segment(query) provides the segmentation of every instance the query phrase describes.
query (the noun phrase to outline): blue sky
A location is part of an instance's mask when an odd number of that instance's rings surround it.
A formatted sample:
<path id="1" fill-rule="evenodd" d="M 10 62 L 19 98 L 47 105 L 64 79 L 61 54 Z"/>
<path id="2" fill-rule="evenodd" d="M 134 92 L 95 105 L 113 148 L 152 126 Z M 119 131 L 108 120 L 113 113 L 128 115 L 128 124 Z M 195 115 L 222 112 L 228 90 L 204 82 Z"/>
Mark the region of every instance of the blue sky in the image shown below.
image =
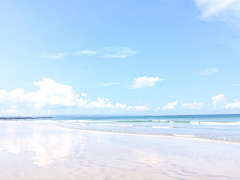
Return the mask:
<path id="1" fill-rule="evenodd" d="M 0 4 L 0 96 L 0 113 L 5 116 L 16 115 L 74 114 L 138 115 L 208 114 L 227 113 L 240 113 L 240 2 L 236 0 L 179 0 L 145 1 L 113 0 L 93 1 L 89 0 L 75 1 L 57 1 L 53 0 L 29 1 L 24 0 L 14 1 L 0 1 Z"/>

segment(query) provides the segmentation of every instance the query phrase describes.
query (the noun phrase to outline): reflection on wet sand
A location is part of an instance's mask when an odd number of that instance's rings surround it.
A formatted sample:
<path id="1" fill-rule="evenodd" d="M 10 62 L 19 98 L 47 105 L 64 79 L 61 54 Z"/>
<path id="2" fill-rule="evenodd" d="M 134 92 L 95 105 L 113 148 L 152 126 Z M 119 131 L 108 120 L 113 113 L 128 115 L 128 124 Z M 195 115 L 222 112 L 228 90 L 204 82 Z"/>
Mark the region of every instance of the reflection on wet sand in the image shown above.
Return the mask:
<path id="1" fill-rule="evenodd" d="M 34 161 L 34 163 L 40 166 L 45 166 L 52 163 L 55 160 L 64 160 L 68 155 L 72 145 L 72 139 L 70 134 L 63 134 L 59 136 L 54 135 L 50 135 L 43 138 L 41 133 L 34 133 L 34 137 L 33 135 L 35 141 L 31 143 L 33 147 L 32 150 L 35 151 L 36 155 L 36 156 L 32 158 Z"/>
<path id="2" fill-rule="evenodd" d="M 84 132 L 77 130 L 59 128 L 49 125 L 25 123 L 18 122 L 14 123 L 7 123 L 0 123 L 0 175 L 2 179 L 103 179 L 240 179 L 240 173 L 238 169 L 240 165 L 240 158 L 239 145 L 235 144 L 211 142 L 176 138 L 150 137 L 106 133 L 90 132 Z"/>
<path id="3" fill-rule="evenodd" d="M 72 134 L 68 133 L 56 134 L 47 133 L 39 128 L 40 126 L 32 131 L 28 131 L 28 128 L 23 128 L 27 131 L 22 132 L 17 128 L 11 124 L 10 123 L 10 127 L 6 128 L 3 136 L 1 139 L 0 154 L 4 149 L 4 152 L 15 153 L 13 154 L 18 154 L 22 151 L 29 151 L 34 152 L 35 156 L 30 159 L 34 160 L 34 164 L 36 164 L 39 166 L 45 166 L 57 160 L 64 160 L 69 155 L 72 145 L 73 138 Z M 29 138 L 25 135 L 28 134 Z"/>

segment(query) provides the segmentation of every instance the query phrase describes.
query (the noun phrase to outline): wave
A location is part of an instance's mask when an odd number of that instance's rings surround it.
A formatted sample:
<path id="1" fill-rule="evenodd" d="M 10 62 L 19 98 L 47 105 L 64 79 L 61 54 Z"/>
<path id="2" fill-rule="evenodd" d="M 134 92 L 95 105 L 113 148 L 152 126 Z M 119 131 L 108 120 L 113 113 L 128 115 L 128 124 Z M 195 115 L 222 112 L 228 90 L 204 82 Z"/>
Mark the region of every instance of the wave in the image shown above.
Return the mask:
<path id="1" fill-rule="evenodd" d="M 34 123 L 53 124 L 62 123 L 69 124 L 73 123 L 74 124 L 78 124 L 83 125 L 83 124 L 87 125 L 89 124 L 93 124 L 97 125 L 97 123 L 104 123 L 104 126 L 108 126 L 105 124 L 108 124 L 112 126 L 121 126 L 119 125 L 113 125 L 116 124 L 123 124 L 123 126 L 129 125 L 130 127 L 132 124 L 137 125 L 149 126 L 151 127 L 157 125 L 155 126 L 162 124 L 166 124 L 166 125 L 170 123 L 173 124 L 186 124 L 196 125 L 223 126 L 231 126 L 235 125 L 239 126 L 240 124 L 239 118 L 238 121 L 201 121 L 187 120 L 161 119 L 163 120 L 156 119 L 148 120 L 150 119 L 144 120 L 138 120 L 140 119 L 134 120 L 135 119 L 128 120 L 122 119 L 124 120 L 112 120 L 114 119 L 108 120 L 93 120 L 81 119 L 76 120 L 68 119 L 70 120 L 63 119 L 61 120 L 57 119 L 55 120 L 20 120 L 17 122 L 29 122 Z M 98 124 L 99 126 L 102 124 Z"/>
<path id="2" fill-rule="evenodd" d="M 199 121 L 193 121 L 191 122 L 189 123 L 191 124 L 199 124 Z"/>
<path id="3" fill-rule="evenodd" d="M 168 120 L 152 120 L 152 122 L 168 122 Z"/>
<path id="4" fill-rule="evenodd" d="M 80 120 L 72 121 L 66 120 L 66 122 L 119 122 L 117 121 L 105 121 L 91 120 Z"/>
<path id="5" fill-rule="evenodd" d="M 75 123 L 73 124 L 82 125 L 87 125 L 84 123 Z"/>
<path id="6" fill-rule="evenodd" d="M 240 125 L 240 122 L 200 122 L 200 124 L 207 125 Z"/>
<path id="7" fill-rule="evenodd" d="M 196 138 L 198 136 L 193 135 L 189 135 L 177 134 L 173 134 L 173 136 L 180 137 L 192 138 Z"/>
<path id="8" fill-rule="evenodd" d="M 152 126 L 152 128 L 175 128 L 173 127 L 161 126 Z"/>
<path id="9" fill-rule="evenodd" d="M 90 124 L 88 125 L 97 126 L 134 126 L 132 124 L 130 125 L 124 125 L 110 124 Z"/>
<path id="10" fill-rule="evenodd" d="M 198 121 L 181 121 L 165 120 L 155 120 L 151 122 L 156 122 L 171 123 L 187 123 L 199 125 L 240 125 L 240 121 L 230 122 L 220 122 L 208 121 L 204 122 Z"/>

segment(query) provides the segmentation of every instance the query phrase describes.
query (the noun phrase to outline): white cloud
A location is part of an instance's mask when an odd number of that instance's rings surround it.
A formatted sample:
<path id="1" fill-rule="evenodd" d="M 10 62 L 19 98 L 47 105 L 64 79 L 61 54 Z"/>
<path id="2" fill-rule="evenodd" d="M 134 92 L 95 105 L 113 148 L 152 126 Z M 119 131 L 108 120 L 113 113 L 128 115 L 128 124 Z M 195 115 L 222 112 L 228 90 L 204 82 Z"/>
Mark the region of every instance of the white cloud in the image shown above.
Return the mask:
<path id="1" fill-rule="evenodd" d="M 116 103 L 116 105 L 114 105 L 110 102 L 108 98 L 101 98 L 99 97 L 97 101 L 91 102 L 89 104 L 88 103 L 86 107 L 89 108 L 101 108 L 116 109 L 123 109 L 127 107 L 126 104 Z"/>
<path id="2" fill-rule="evenodd" d="M 215 73 L 219 70 L 216 68 L 208 68 L 199 72 L 200 75 L 210 75 Z"/>
<path id="3" fill-rule="evenodd" d="M 137 53 L 137 51 L 135 51 L 128 47 L 120 47 L 122 48 L 117 47 L 111 48 L 108 47 L 103 49 L 105 50 L 103 51 L 110 52 L 110 54 L 106 54 L 102 56 L 105 58 L 124 58 L 129 57 Z"/>
<path id="4" fill-rule="evenodd" d="M 100 98 L 96 101 L 91 101 L 87 98 L 86 100 L 87 94 L 82 92 L 81 96 L 85 98 L 79 98 L 79 95 L 76 95 L 72 87 L 64 84 L 56 83 L 55 81 L 48 78 L 43 78 L 43 81 L 35 82 L 34 84 L 39 87 L 39 90 L 34 92 L 27 92 L 21 88 L 16 89 L 11 92 L 7 92 L 4 90 L 0 90 L 0 105 L 1 113 L 14 113 L 21 112 L 21 110 L 33 110 L 31 109 L 47 111 L 50 109 L 58 109 L 68 107 L 98 108 L 119 109 L 140 111 L 149 109 L 145 106 L 128 106 L 124 104 L 119 103 L 113 104 L 106 98 Z"/>
<path id="5" fill-rule="evenodd" d="M 145 111 L 150 109 L 146 106 L 130 106 L 126 108 L 129 110 L 133 110 L 140 111 Z"/>
<path id="6" fill-rule="evenodd" d="M 102 86 L 107 86 L 120 84 L 118 83 L 103 83 Z"/>
<path id="7" fill-rule="evenodd" d="M 201 109 L 201 106 L 204 104 L 195 102 L 193 103 L 185 103 L 181 105 L 182 107 L 195 110 Z"/>
<path id="8" fill-rule="evenodd" d="M 240 86 L 240 84 L 234 84 L 231 86 Z"/>
<path id="9" fill-rule="evenodd" d="M 160 106 L 159 108 L 155 109 L 156 112 L 160 110 L 161 110 Z"/>
<path id="10" fill-rule="evenodd" d="M 11 109 L 1 110 L 1 113 L 14 114 L 20 112 L 18 110 L 10 108 Z"/>
<path id="11" fill-rule="evenodd" d="M 66 85 L 57 83 L 56 82 L 52 80 L 47 78 L 43 78 L 43 81 L 36 82 L 35 85 L 39 87 L 40 89 L 39 91 L 30 93 L 27 95 L 31 98 L 30 99 L 35 101 L 35 107 L 38 108 L 45 108 L 43 107 L 49 108 L 47 107 L 55 108 L 71 106 L 77 106 L 81 107 L 87 103 L 87 101 L 80 98 L 79 100 L 78 96 L 75 93 L 71 86 Z"/>
<path id="12" fill-rule="evenodd" d="M 226 104 L 225 100 L 225 96 L 222 94 L 215 96 L 212 97 L 213 103 L 213 108 L 211 109 L 224 108 L 225 108 Z"/>
<path id="13" fill-rule="evenodd" d="M 226 102 L 225 97 L 223 94 L 219 94 L 221 95 L 214 96 L 212 97 L 213 103 L 213 109 L 212 107 L 213 111 L 215 109 L 228 109 L 226 108 L 235 109 L 240 109 L 240 101 L 238 100 L 234 100 L 234 102 L 232 103 L 228 103 Z"/>
<path id="14" fill-rule="evenodd" d="M 46 55 L 48 54 L 44 54 L 40 57 L 45 58 L 54 59 L 58 59 L 62 58 L 68 54 L 65 53 L 58 53 L 54 54 L 50 54 Z"/>
<path id="15" fill-rule="evenodd" d="M 234 103 L 227 103 L 226 108 L 236 109 L 240 109 L 240 101 L 239 100 L 235 100 Z"/>
<path id="16" fill-rule="evenodd" d="M 225 22 L 228 22 L 236 24 L 238 27 L 240 24 L 240 1 L 238 0 L 194 0 L 201 13 L 200 19 L 204 20 L 208 20 L 215 19 Z"/>
<path id="17" fill-rule="evenodd" d="M 116 109 L 130 110 L 139 111 L 143 111 L 148 110 L 150 109 L 146 106 L 127 106 L 126 104 L 122 104 L 117 102 L 115 105 L 110 102 L 108 98 L 101 98 L 99 97 L 97 101 L 91 102 L 86 105 L 87 108 L 99 108 Z"/>
<path id="18" fill-rule="evenodd" d="M 86 98 L 87 96 L 87 94 L 83 92 L 82 91 L 82 96 Z"/>
<path id="19" fill-rule="evenodd" d="M 139 77 L 134 80 L 133 84 L 130 85 L 130 88 L 134 89 L 147 87 L 151 87 L 155 86 L 155 83 L 159 81 L 160 81 L 164 80 L 157 77 L 159 76 L 154 77 L 150 77 L 144 76 L 143 77 Z"/>
<path id="20" fill-rule="evenodd" d="M 39 87 L 41 89 L 35 92 L 25 92 L 23 88 L 18 88 L 9 93 L 3 90 L 0 90 L 0 102 L 6 106 L 8 107 L 9 106 L 13 104 L 17 107 L 25 107 L 25 108 L 29 107 L 33 107 L 37 109 L 38 109 L 61 108 L 71 106 L 77 106 L 81 107 L 85 105 L 87 102 L 87 100 L 84 100 L 76 95 L 71 86 L 66 85 L 57 83 L 56 82 L 52 80 L 47 78 L 43 78 L 43 81 L 35 82 L 35 85 Z"/>
<path id="21" fill-rule="evenodd" d="M 163 110 L 170 110 L 174 109 L 177 105 L 179 101 L 177 99 L 176 101 L 171 103 L 167 103 L 167 105 L 163 107 Z"/>
<path id="22" fill-rule="evenodd" d="M 97 51 L 93 51 L 89 49 L 85 49 L 87 50 L 81 50 L 77 52 L 72 53 L 75 55 L 93 55 L 97 53 Z"/>

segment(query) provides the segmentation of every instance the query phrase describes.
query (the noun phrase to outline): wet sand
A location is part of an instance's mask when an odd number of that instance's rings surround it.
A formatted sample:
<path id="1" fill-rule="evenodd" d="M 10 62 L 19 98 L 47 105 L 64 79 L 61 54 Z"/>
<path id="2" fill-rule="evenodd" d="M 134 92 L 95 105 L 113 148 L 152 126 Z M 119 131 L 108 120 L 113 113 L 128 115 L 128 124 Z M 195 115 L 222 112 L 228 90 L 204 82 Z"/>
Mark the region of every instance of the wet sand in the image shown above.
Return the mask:
<path id="1" fill-rule="evenodd" d="M 50 125 L 36 124 L 32 124 L 28 122 L 0 122 L 0 176 L 2 180 L 23 179 L 59 179 L 57 180 L 66 179 L 99 179 L 162 179 L 166 180 L 179 179 L 207 179 L 211 180 L 216 179 L 240 179 L 240 144 L 217 142 L 182 138 L 149 136 L 143 136 L 94 132 L 88 132 L 77 130 L 59 128 Z"/>

